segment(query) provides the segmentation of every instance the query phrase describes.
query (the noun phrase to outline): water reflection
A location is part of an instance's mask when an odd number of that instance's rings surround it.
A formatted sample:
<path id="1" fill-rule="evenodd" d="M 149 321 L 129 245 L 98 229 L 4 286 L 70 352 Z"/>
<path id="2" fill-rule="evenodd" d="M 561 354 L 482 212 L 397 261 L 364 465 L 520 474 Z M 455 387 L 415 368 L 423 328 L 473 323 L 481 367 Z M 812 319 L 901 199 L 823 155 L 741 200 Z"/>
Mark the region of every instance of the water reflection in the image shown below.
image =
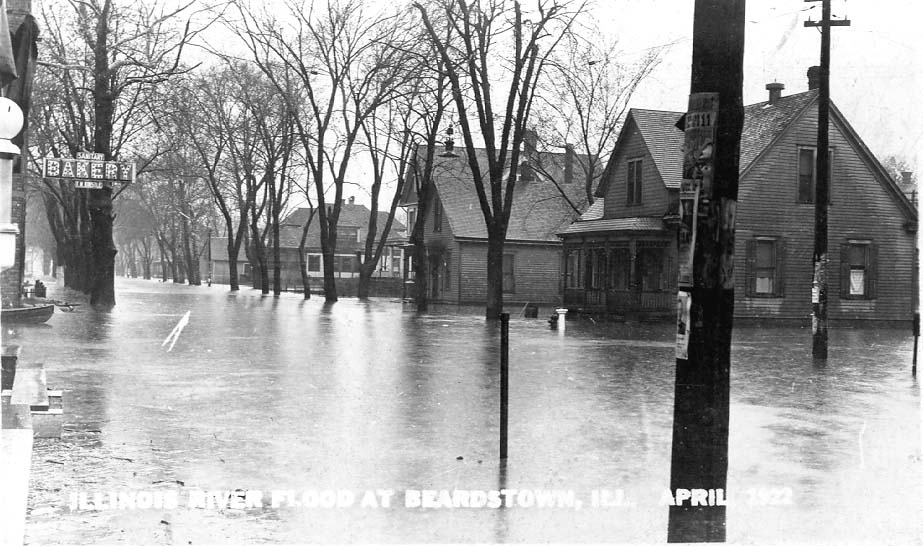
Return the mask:
<path id="1" fill-rule="evenodd" d="M 132 488 L 287 489 L 394 489 L 392 508 L 314 510 L 292 507 L 250 511 L 182 510 L 169 514 L 174 542 L 270 542 L 659 542 L 665 540 L 666 511 L 657 501 L 669 484 L 674 362 L 670 325 L 568 323 L 565 337 L 549 329 L 545 320 L 510 320 L 510 461 L 499 465 L 499 329 L 480 318 L 480 311 L 417 315 L 392 302 L 343 300 L 333 305 L 292 293 L 269 299 L 246 290 L 230 296 L 219 287 L 186 287 L 120 280 L 119 306 L 110 314 L 55 314 L 48 329 L 17 332 L 24 357 L 45 361 L 51 383 L 65 389 L 67 431 L 63 441 L 41 443 L 35 459 L 30 505 L 58 507 L 54 513 L 31 516 L 27 525 L 30 543 L 151 542 L 145 521 L 164 514 L 88 514 L 63 510 L 67 492 L 83 488 Z M 906 478 L 919 470 L 919 390 L 909 372 L 911 336 L 901 331 L 831 331 L 831 357 L 826 368 L 816 368 L 810 358 L 810 331 L 737 329 L 732 355 L 729 483 L 740 502 L 728 507 L 728 541 L 774 542 L 783 527 L 792 541 L 874 539 L 882 524 L 896 537 L 918 536 L 911 499 L 920 497 L 920 485 Z M 404 489 L 484 490 L 524 488 L 572 490 L 585 508 L 424 509 L 404 507 Z M 746 503 L 749 488 L 791 487 L 794 506 L 751 506 Z M 589 507 L 592 489 L 622 489 L 634 507 Z M 188 309 L 191 319 L 170 353 L 159 345 Z M 876 509 L 842 500 L 861 497 L 874 490 Z"/>

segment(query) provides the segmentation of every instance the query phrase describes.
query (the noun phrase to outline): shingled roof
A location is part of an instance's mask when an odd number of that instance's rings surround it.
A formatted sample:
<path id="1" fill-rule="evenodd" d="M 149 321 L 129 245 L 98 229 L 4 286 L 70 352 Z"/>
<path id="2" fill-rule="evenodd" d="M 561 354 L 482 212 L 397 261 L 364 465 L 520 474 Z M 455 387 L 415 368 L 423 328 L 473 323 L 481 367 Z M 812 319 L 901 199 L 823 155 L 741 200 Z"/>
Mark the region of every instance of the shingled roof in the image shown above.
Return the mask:
<path id="1" fill-rule="evenodd" d="M 682 153 L 684 142 L 684 133 L 676 129 L 676 123 L 683 113 L 664 111 L 633 109 L 629 113 L 633 118 L 643 139 L 666 186 L 671 189 L 680 187 L 682 176 Z"/>
<path id="2" fill-rule="evenodd" d="M 299 246 L 303 227 L 312 209 L 306 207 L 297 209 L 280 222 L 280 246 L 295 248 Z M 338 221 L 338 228 L 354 228 L 367 229 L 369 219 L 371 212 L 365 205 L 344 203 L 341 207 L 340 215 Z M 320 231 L 319 216 L 315 214 L 307 235 L 306 246 L 310 248 L 316 248 L 320 246 Z M 402 223 L 395 219 L 392 223 L 389 239 L 394 239 L 395 234 L 406 229 Z M 378 212 L 377 219 L 377 228 L 380 233 L 388 218 L 388 212 Z"/>
<path id="3" fill-rule="evenodd" d="M 582 170 L 577 160 L 574 166 L 574 181 L 564 183 L 564 165 L 565 153 L 539 152 L 530 163 L 534 165 L 535 177 L 530 181 L 518 181 L 514 189 L 513 202 L 507 232 L 507 241 L 526 241 L 559 242 L 556 233 L 568 225 L 577 217 L 578 213 L 586 208 L 587 200 L 582 180 Z M 461 150 L 456 158 L 437 158 L 434 179 L 437 194 L 441 201 L 445 215 L 454 236 L 463 238 L 486 239 L 487 233 L 474 182 L 465 151 Z M 479 161 L 482 166 L 482 171 L 486 171 L 486 151 L 478 148 Z"/>
<path id="4" fill-rule="evenodd" d="M 744 123 L 740 148 L 740 170 L 742 174 L 752 164 L 817 97 L 817 90 L 813 90 L 780 98 L 771 104 L 767 101 L 746 106 L 744 110 Z M 678 189 L 681 182 L 682 154 L 684 133 L 675 126 L 684 113 L 680 112 L 640 109 L 630 109 L 624 126 L 629 127 L 629 119 L 633 121 L 642 137 L 667 188 Z M 604 195 L 613 177 L 612 169 L 608 167 L 597 192 L 600 196 Z M 624 127 L 616 144 L 616 149 L 625 136 Z M 616 160 L 613 153 L 610 163 Z"/>

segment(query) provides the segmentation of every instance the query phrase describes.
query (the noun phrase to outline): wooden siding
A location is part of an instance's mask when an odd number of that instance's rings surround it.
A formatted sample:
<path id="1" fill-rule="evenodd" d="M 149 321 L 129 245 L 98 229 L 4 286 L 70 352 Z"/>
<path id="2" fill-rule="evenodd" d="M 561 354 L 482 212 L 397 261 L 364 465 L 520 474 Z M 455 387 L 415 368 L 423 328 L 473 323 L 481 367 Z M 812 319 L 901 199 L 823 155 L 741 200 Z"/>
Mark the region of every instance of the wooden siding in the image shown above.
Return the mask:
<path id="1" fill-rule="evenodd" d="M 504 248 L 504 254 L 515 254 L 514 267 L 514 292 L 504 292 L 504 300 L 506 304 L 527 302 L 547 304 L 559 304 L 561 300 L 560 286 L 561 272 L 561 256 L 562 246 L 558 244 L 520 244 L 507 242 Z M 487 244 L 478 242 L 465 242 L 460 245 L 461 259 L 460 282 L 462 286 L 462 293 L 460 303 L 486 303 L 487 281 Z"/>
<path id="2" fill-rule="evenodd" d="M 431 193 L 430 201 L 427 209 L 424 226 L 424 242 L 431 257 L 436 253 L 441 253 L 443 257 L 448 257 L 448 273 L 449 283 L 446 287 L 445 280 L 440 272 L 438 297 L 432 298 L 433 303 L 457 303 L 459 299 L 459 274 L 460 256 L 459 245 L 456 241 L 453 231 L 444 210 L 442 214 L 441 231 L 434 231 L 434 213 L 435 209 L 434 202 L 439 198 L 435 189 Z M 427 286 L 428 292 L 432 297 L 433 291 L 433 281 L 431 271 L 428 265 L 427 274 Z"/>
<path id="3" fill-rule="evenodd" d="M 803 146 L 814 147 L 816 143 L 817 107 L 811 107 L 783 135 L 751 169 L 741 182 L 737 212 L 735 304 L 735 315 L 745 317 L 773 317 L 803 319 L 811 315 L 811 304 L 814 204 L 798 204 L 798 149 Z M 832 319 L 910 320 L 911 315 L 911 284 L 914 237 L 902 228 L 906 220 L 894 198 L 881 184 L 873 171 L 858 154 L 837 124 L 831 123 L 830 144 L 834 151 L 831 175 L 831 204 L 829 208 L 828 243 L 829 268 L 828 279 L 828 316 Z M 785 241 L 786 252 L 783 276 L 785 291 L 780 298 L 746 297 L 746 241 L 755 236 L 780 237 Z M 839 296 L 840 278 L 840 245 L 848 239 L 870 240 L 878 247 L 879 265 L 877 298 L 869 300 L 841 300 Z"/>
<path id="4" fill-rule="evenodd" d="M 617 152 L 614 177 L 608 187 L 605 199 L 604 218 L 616 218 L 642 216 L 662 216 L 668 208 L 668 191 L 656 167 L 653 159 L 640 132 L 634 122 L 630 120 L 631 126 L 626 128 L 628 132 L 623 144 Z M 639 158 L 642 159 L 642 197 L 640 205 L 627 205 L 628 162 Z"/>

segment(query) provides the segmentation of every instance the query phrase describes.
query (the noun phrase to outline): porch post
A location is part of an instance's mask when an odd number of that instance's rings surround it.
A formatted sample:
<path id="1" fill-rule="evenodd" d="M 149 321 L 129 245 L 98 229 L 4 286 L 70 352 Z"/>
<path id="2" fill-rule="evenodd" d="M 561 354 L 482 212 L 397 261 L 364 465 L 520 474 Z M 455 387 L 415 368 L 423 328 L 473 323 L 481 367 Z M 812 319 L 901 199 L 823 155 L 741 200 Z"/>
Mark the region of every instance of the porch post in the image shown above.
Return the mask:
<path id="1" fill-rule="evenodd" d="M 590 272 L 591 274 L 589 250 L 586 237 L 582 237 L 582 254 L 583 268 L 582 275 L 583 279 L 582 288 L 582 301 L 583 305 L 586 305 L 588 300 L 588 292 L 590 285 Z"/>
<path id="2" fill-rule="evenodd" d="M 630 261 L 629 268 L 629 310 L 633 311 L 638 308 L 640 301 L 640 286 L 639 277 L 637 269 L 637 240 L 631 237 L 628 242 L 629 246 L 629 257 Z"/>
<path id="3" fill-rule="evenodd" d="M 562 244 L 562 249 L 561 274 L 559 283 L 559 291 L 562 304 L 566 304 L 566 295 L 568 275 L 568 261 L 570 249 L 566 238 Z"/>
<path id="4" fill-rule="evenodd" d="M 604 249 L 603 254 L 605 266 L 602 271 L 602 303 L 608 312 L 608 303 L 610 270 L 611 266 L 610 261 L 610 249 L 609 245 L 610 239 L 608 233 L 604 240 Z"/>

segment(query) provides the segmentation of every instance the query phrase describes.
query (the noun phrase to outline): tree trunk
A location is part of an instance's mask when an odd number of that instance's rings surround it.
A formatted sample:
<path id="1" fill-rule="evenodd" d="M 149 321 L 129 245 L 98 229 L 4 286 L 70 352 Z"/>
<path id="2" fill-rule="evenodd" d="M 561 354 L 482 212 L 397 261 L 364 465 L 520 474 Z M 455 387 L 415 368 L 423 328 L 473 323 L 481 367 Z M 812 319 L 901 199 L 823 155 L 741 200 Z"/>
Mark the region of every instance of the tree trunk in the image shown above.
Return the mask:
<path id="1" fill-rule="evenodd" d="M 268 270 L 265 253 L 265 247 L 260 237 L 259 230 L 254 221 L 251 224 L 251 233 L 252 253 L 251 262 L 252 270 L 257 271 L 259 275 L 254 275 L 254 282 L 253 287 L 260 289 L 262 294 L 269 294 L 268 274 Z"/>
<path id="2" fill-rule="evenodd" d="M 137 264 L 135 260 L 136 254 L 134 245 L 131 242 L 128 246 L 127 262 L 128 270 L 128 276 L 134 278 L 138 278 Z"/>
<path id="3" fill-rule="evenodd" d="M 324 286 L 325 302 L 336 302 L 338 299 L 336 288 L 334 265 L 334 257 L 335 249 L 328 246 L 326 249 L 322 249 L 323 260 Z"/>
<path id="4" fill-rule="evenodd" d="M 229 237 L 227 245 L 228 259 L 229 277 L 230 291 L 239 291 L 238 259 L 239 251 L 239 244 L 234 239 Z"/>
<path id="5" fill-rule="evenodd" d="M 188 224 L 188 220 L 183 216 L 181 220 L 181 232 L 183 259 L 187 275 L 189 285 L 200 285 L 201 283 L 198 275 L 198 271 L 197 263 L 190 239 L 190 234 Z"/>
<path id="6" fill-rule="evenodd" d="M 321 215 L 320 222 L 326 222 L 326 234 L 324 234 L 324 226 L 322 223 L 321 235 L 321 243 L 323 260 L 324 288 L 325 301 L 329 303 L 336 302 L 338 298 L 336 287 L 334 264 L 336 244 L 336 237 L 337 231 L 336 226 L 330 226 L 328 219 L 329 215 Z"/>
<path id="7" fill-rule="evenodd" d="M 273 259 L 273 294 L 278 297 L 281 293 L 281 253 L 279 237 L 280 228 L 279 223 L 278 211 L 275 206 L 273 209 L 272 222 Z"/>
<path id="8" fill-rule="evenodd" d="M 112 230 L 114 217 L 112 211 L 111 188 L 88 190 L 89 194 L 88 204 L 91 223 L 91 255 L 90 304 L 96 308 L 105 309 L 111 309 L 115 304 L 114 281 L 114 263 L 117 252 L 113 244 L 113 235 Z"/>
<path id="9" fill-rule="evenodd" d="M 503 309 L 503 262 L 504 238 L 492 230 L 488 234 L 487 263 L 487 292 L 486 317 L 489 321 L 498 319 Z"/>
<path id="10" fill-rule="evenodd" d="M 309 217 L 304 225 L 298 248 L 299 266 L 304 295 L 304 299 L 310 299 L 310 277 L 308 276 L 305 249 L 307 236 L 308 234 L 310 225 L 313 218 L 313 214 L 309 212 Z"/>
<path id="11" fill-rule="evenodd" d="M 91 267 L 91 293 L 90 304 L 97 308 L 110 309 L 115 306 L 114 279 L 114 262 L 116 254 L 113 241 L 112 187 L 95 190 L 88 190 L 88 204 L 90 212 L 92 262 Z M 93 73 L 94 81 L 93 97 L 94 101 L 94 128 L 93 141 L 96 152 L 103 154 L 105 160 L 113 160 L 111 146 L 114 111 L 114 98 L 111 87 L 111 74 L 109 68 L 108 34 L 109 32 L 108 19 L 110 8 L 108 2 L 102 11 L 96 30 Z"/>
<path id="12" fill-rule="evenodd" d="M 160 254 L 161 274 L 161 282 L 166 282 L 168 275 L 168 265 L 167 255 L 164 242 L 161 236 L 157 236 L 157 241 Z"/>
<path id="13" fill-rule="evenodd" d="M 362 264 L 360 267 L 357 289 L 357 297 L 360 299 L 368 299 L 370 292 L 370 287 L 373 270 L 374 269 L 373 264 Z"/>

